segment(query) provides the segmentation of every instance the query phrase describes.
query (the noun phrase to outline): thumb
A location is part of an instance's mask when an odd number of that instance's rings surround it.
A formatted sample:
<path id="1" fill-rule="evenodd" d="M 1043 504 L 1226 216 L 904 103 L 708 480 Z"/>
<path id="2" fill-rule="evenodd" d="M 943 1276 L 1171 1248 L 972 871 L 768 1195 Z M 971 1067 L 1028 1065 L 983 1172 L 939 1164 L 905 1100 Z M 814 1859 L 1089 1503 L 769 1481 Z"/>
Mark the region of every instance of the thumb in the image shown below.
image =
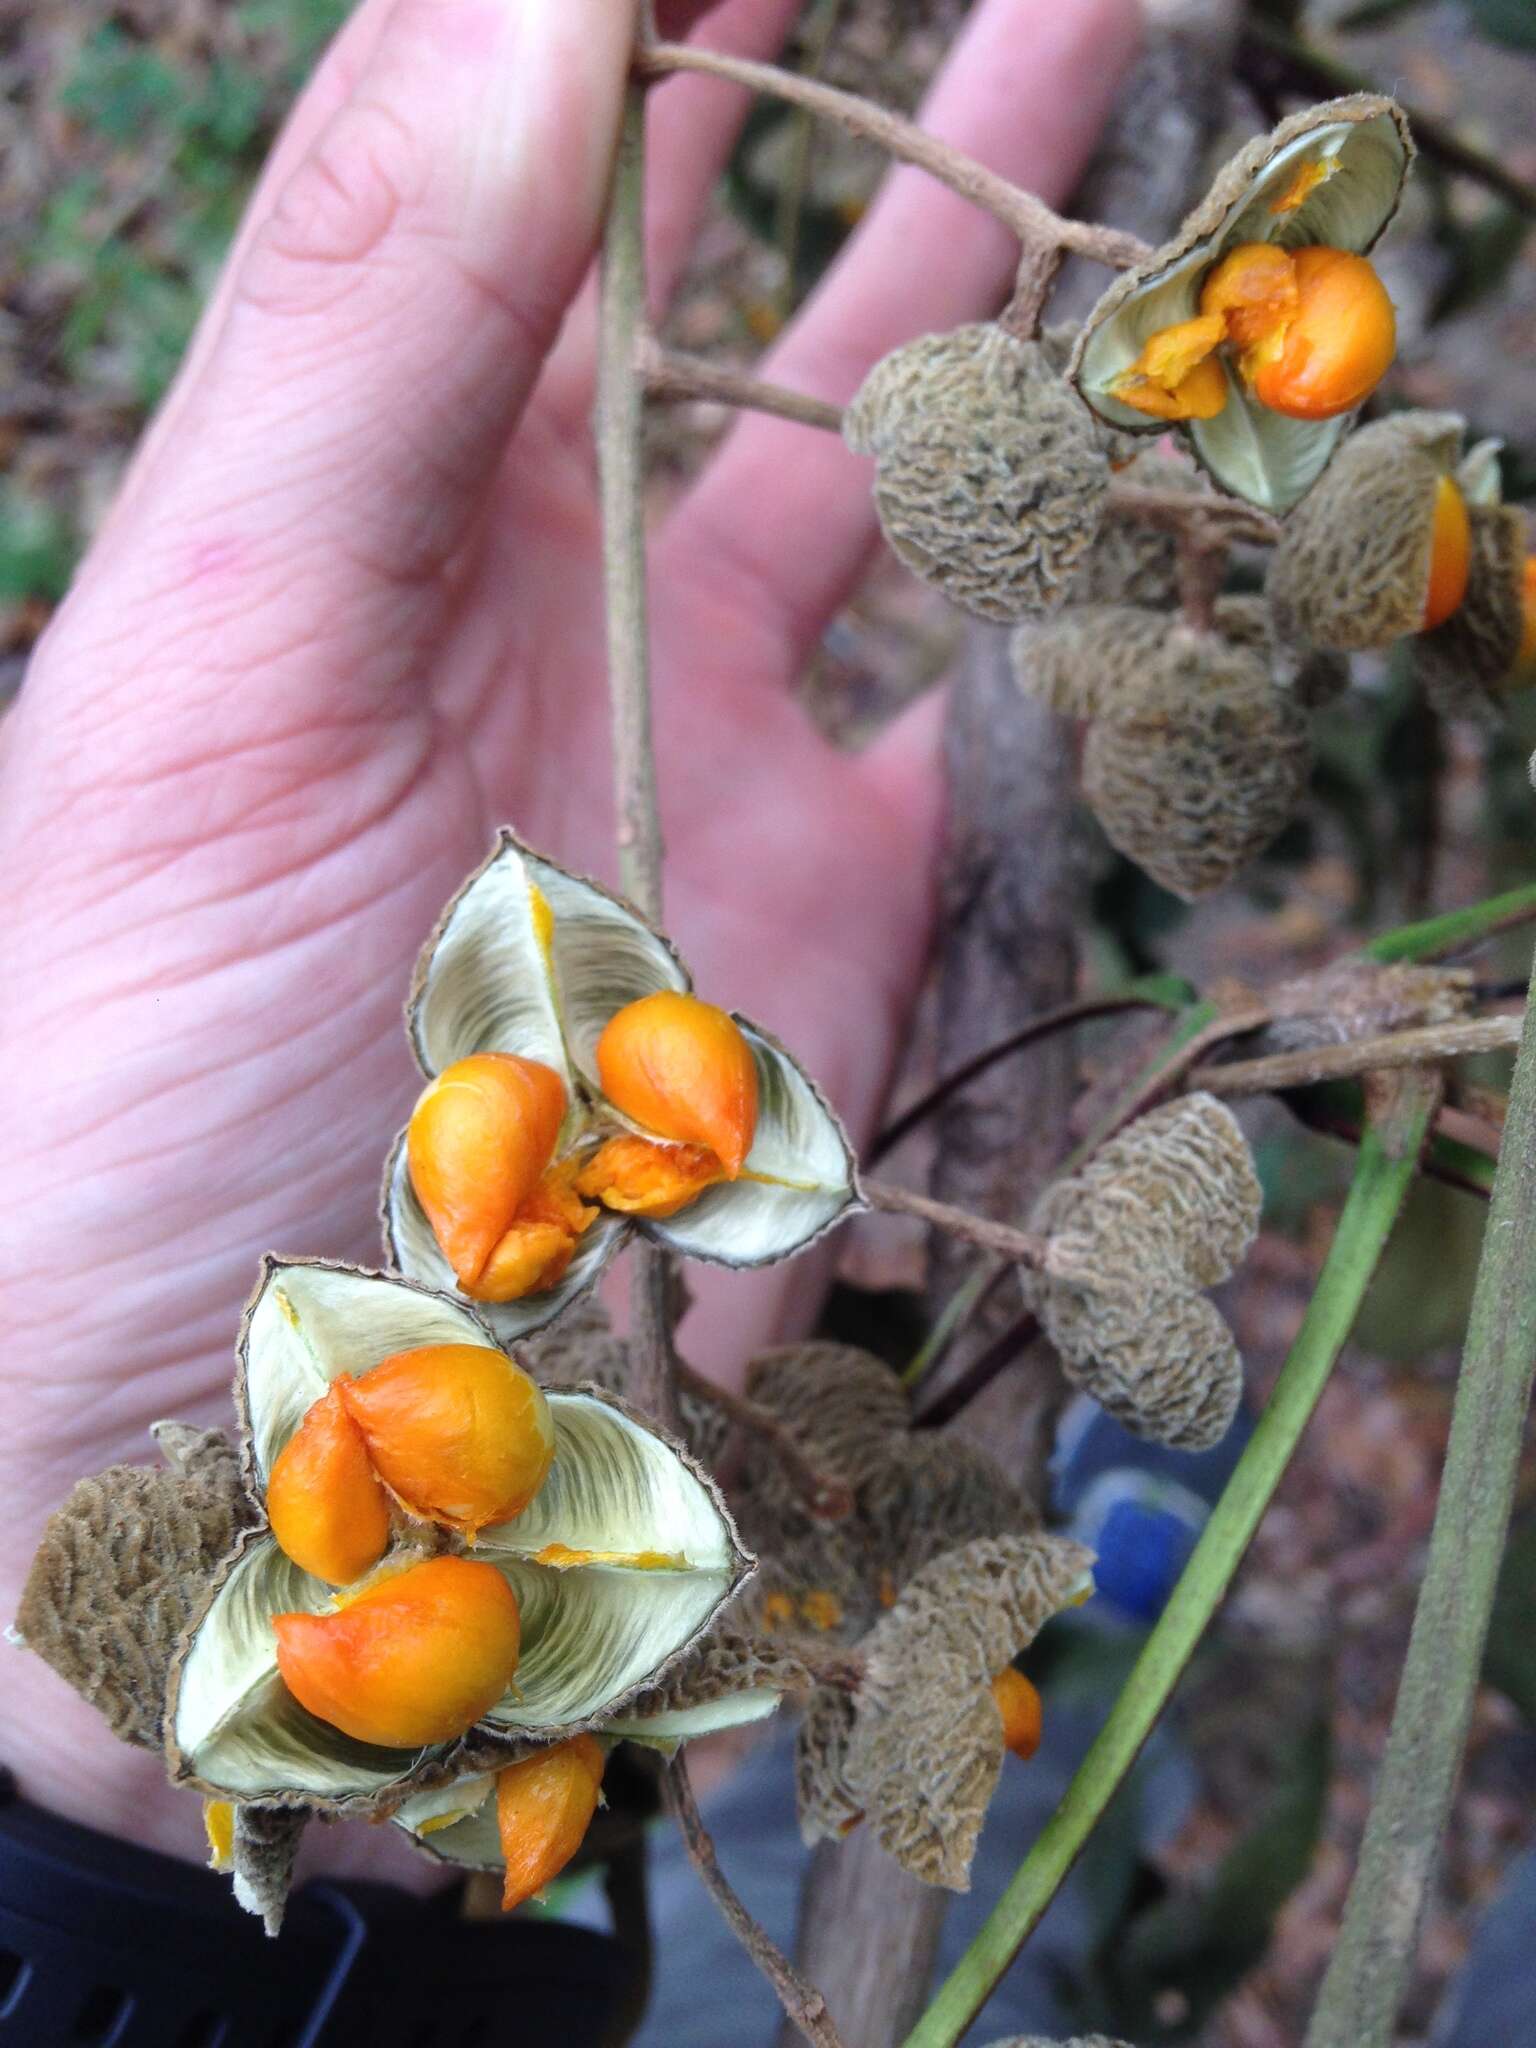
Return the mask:
<path id="1" fill-rule="evenodd" d="M 221 296 L 217 327 L 162 432 L 152 437 L 108 538 L 118 544 L 171 516 L 176 530 L 237 521 L 240 560 L 258 568 L 268 541 L 275 570 L 306 553 L 393 580 L 429 575 L 461 542 L 596 245 L 635 29 L 629 0 L 396 0 L 346 98 L 272 197 Z"/>

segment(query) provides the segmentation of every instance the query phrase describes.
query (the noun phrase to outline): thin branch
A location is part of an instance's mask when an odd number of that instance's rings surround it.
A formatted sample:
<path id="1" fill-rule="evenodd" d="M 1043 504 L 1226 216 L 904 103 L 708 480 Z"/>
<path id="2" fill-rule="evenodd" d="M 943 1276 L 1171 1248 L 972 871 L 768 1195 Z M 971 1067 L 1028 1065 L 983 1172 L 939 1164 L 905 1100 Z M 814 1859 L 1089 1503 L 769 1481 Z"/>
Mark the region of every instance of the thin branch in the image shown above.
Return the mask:
<path id="1" fill-rule="evenodd" d="M 1125 1094 L 1113 1106 L 1091 1138 L 1077 1147 L 1062 1169 L 1069 1172 L 1086 1157 L 1157 1104 L 1173 1094 L 1196 1086 L 1191 1073 L 1211 1071 L 1197 1066 L 1203 1055 L 1229 1040 L 1263 1028 L 1272 1021 L 1267 1007 L 1223 1013 L 1215 1003 L 1206 1002 L 1188 1011 L 1170 1043 L 1155 1054 Z"/>
<path id="2" fill-rule="evenodd" d="M 927 1406 L 914 1415 L 911 1426 L 915 1429 L 939 1428 L 951 1421 L 1004 1370 L 1026 1351 L 1039 1333 L 1038 1319 L 1031 1313 L 1025 1312 L 980 1353 L 968 1368 Z"/>
<path id="3" fill-rule="evenodd" d="M 1192 528 L 1213 532 L 1228 541 L 1272 543 L 1279 538 L 1280 522 L 1271 515 L 1236 498 L 1208 491 L 1194 492 L 1151 488 L 1118 481 L 1111 483 L 1105 502 L 1105 515 L 1116 520 L 1142 522 L 1180 533 Z"/>
<path id="4" fill-rule="evenodd" d="M 944 1303 L 922 1343 L 900 1374 L 901 1384 L 909 1390 L 920 1384 L 941 1365 L 958 1338 L 974 1317 L 981 1313 L 1013 1268 L 1008 1261 L 995 1259 L 975 1266 Z"/>
<path id="5" fill-rule="evenodd" d="M 873 1164 L 889 1153 L 955 1094 L 1000 1061 L 1058 1031 L 1085 1022 L 1135 1009 L 1165 1007 L 1152 996 L 1128 995 L 1092 998 L 1058 1007 L 1040 1014 L 1008 1037 L 988 1047 L 946 1075 L 879 1134 L 868 1151 L 866 1163 Z"/>
<path id="6" fill-rule="evenodd" d="M 870 1207 L 880 1211 L 911 1215 L 957 1239 L 1035 1268 L 1043 1262 L 1046 1241 L 1037 1234 L 1026 1232 L 890 1184 L 861 1181 L 862 1192 Z"/>
<path id="7" fill-rule="evenodd" d="M 663 1780 L 663 1796 L 678 1825 L 691 1862 L 731 1928 L 756 1965 L 772 1985 L 789 2020 L 815 2048 L 843 2048 L 822 1995 L 804 1979 L 748 1911 L 720 1869 L 713 1841 L 704 1825 L 694 1797 L 684 1756 L 679 1752 Z"/>
<path id="8" fill-rule="evenodd" d="M 1378 1786 L 1339 1935 L 1307 2036 L 1307 2048 L 1385 2048 L 1396 2036 L 1396 2016 L 1411 1973 L 1428 1886 L 1464 1750 L 1524 1440 L 1536 1349 L 1536 1030 L 1524 1033 L 1513 1077 L 1507 1133 L 1495 1179 L 1428 1555 Z"/>
<path id="9" fill-rule="evenodd" d="M 1515 1046 L 1520 1040 L 1522 1019 L 1516 1016 L 1495 1016 L 1420 1027 L 1348 1043 L 1294 1050 L 1246 1061 L 1203 1065 L 1188 1073 L 1187 1087 L 1227 1097 L 1277 1092 L 1376 1072 L 1388 1072 Z"/>
<path id="10" fill-rule="evenodd" d="M 1309 1421 L 1349 1332 L 1414 1176 L 1414 1159 L 1435 1102 L 1433 1091 L 1412 1081 L 1403 1085 L 1417 1095 L 1390 1142 L 1375 1130 L 1367 1133 L 1324 1269 L 1271 1397 L 1169 1601 L 1092 1748 L 995 1909 L 905 2043 L 905 2048 L 953 2048 L 1048 1907 L 1160 1716 L 1228 1588 Z"/>
<path id="11" fill-rule="evenodd" d="M 1023 243 L 1075 252 L 1114 268 L 1133 268 L 1152 252 L 1136 237 L 1090 223 L 1071 221 L 957 149 L 909 121 L 855 95 L 780 68 L 687 45 L 660 42 L 637 56 L 637 70 L 650 78 L 684 70 L 718 77 L 802 107 L 876 144 L 890 156 L 924 170 L 1007 226 Z"/>
<path id="12" fill-rule="evenodd" d="M 1225 581 L 1228 556 L 1227 542 L 1212 534 L 1210 527 L 1187 524 L 1177 530 L 1176 549 L 1176 571 L 1180 608 L 1184 619 L 1199 632 L 1208 633 L 1214 630 L 1216 603 Z"/>
<path id="13" fill-rule="evenodd" d="M 643 220 L 644 86 L 636 79 L 627 88 L 603 238 L 600 272 L 596 429 L 618 854 L 622 885 L 645 917 L 659 921 L 662 904 L 662 844 L 651 723 L 642 447 L 643 393 L 635 359 L 646 312 Z M 669 1258 L 658 1248 L 641 1242 L 632 1252 L 631 1333 L 636 1402 L 660 1424 L 676 1431 L 678 1419 Z"/>
<path id="14" fill-rule="evenodd" d="M 767 1408 L 712 1382 L 681 1361 L 678 1370 L 679 1384 L 696 1398 L 712 1404 L 739 1429 L 768 1443 L 812 1519 L 825 1522 L 844 1521 L 852 1512 L 854 1503 L 850 1488 L 844 1481 L 817 1468 L 791 1430 Z"/>
<path id="15" fill-rule="evenodd" d="M 641 339 L 638 360 L 647 396 L 658 401 L 703 401 L 760 412 L 836 433 L 841 431 L 843 410 L 835 404 L 754 378 L 729 367 L 701 358 L 663 348 L 652 336 Z"/>

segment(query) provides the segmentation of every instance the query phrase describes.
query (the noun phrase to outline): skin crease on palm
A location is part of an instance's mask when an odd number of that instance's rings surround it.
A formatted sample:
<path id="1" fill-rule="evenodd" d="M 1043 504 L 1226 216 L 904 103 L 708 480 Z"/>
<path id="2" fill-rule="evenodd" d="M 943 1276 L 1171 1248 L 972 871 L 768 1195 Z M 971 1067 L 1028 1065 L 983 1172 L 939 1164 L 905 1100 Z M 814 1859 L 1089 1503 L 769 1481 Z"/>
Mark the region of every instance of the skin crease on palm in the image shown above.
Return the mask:
<path id="1" fill-rule="evenodd" d="M 503 820 L 556 859 L 615 876 L 590 407 L 595 332 L 591 268 L 634 19 L 617 0 L 362 0 L 281 138 L 194 347 L 0 733 L 0 1057 L 11 1164 L 0 1276 L 0 1615 L 11 1615 L 44 1518 L 82 1474 L 149 1455 L 146 1427 L 163 1414 L 228 1424 L 233 1335 L 263 1250 L 377 1261 L 376 1190 L 384 1155 L 415 1094 L 400 1009 L 417 948 Z M 857 759 L 826 747 L 792 699 L 795 676 L 877 546 L 867 468 L 830 435 L 748 418 L 652 538 L 650 583 L 668 923 L 707 998 L 749 1013 L 791 1042 L 862 1141 L 872 1129 L 928 945 L 942 809 L 937 706 L 925 704 Z M 924 120 L 1005 174 L 1059 201 L 1085 162 L 1139 33 L 1136 0 L 983 0 L 935 87 Z M 841 402 L 889 347 L 997 307 L 1016 252 L 998 226 L 915 172 L 898 170 L 764 373 Z M 0 1750 L 26 1798 L 152 1846 L 201 1855 L 197 1800 L 166 1787 L 158 1760 L 123 1748 L 38 1660 L 4 1649 Z M 678 275 L 746 106 L 736 89 L 693 78 L 653 95 L 647 216 L 654 301 Z M 725 1379 L 773 1335 L 806 1325 L 822 1280 L 814 1259 L 743 1277 L 695 1267 L 687 1350 Z M 795 0 L 728 0 L 700 25 L 713 46 L 771 56 Z M 427 1868 L 370 1830 L 324 1831 L 314 1862 L 400 1878 Z"/>

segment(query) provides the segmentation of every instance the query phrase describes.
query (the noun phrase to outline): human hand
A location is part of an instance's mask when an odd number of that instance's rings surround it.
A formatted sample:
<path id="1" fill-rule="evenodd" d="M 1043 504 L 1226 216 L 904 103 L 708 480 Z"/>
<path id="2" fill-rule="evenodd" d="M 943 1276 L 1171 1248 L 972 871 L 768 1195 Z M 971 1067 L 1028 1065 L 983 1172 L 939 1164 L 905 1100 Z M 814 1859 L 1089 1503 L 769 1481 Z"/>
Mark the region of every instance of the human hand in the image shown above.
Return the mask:
<path id="1" fill-rule="evenodd" d="M 440 908 L 505 822 L 562 862 L 609 875 L 612 819 L 592 447 L 593 255 L 635 21 L 616 0 L 362 0 L 283 135 L 189 357 L 0 734 L 0 942 L 9 984 L 0 1035 L 12 1158 L 1 1312 L 0 1613 L 11 1615 L 44 1517 L 82 1473 L 145 1456 L 151 1419 L 227 1420 L 233 1332 L 264 1249 L 377 1260 L 376 1192 L 386 1150 L 415 1093 L 399 1011 L 415 954 Z M 667 857 L 667 919 L 708 995 L 784 1032 L 860 1138 L 876 1114 L 926 948 L 941 795 L 930 706 L 857 758 L 825 745 L 789 689 L 876 542 L 867 468 L 830 436 L 760 418 L 742 422 L 655 538 L 651 569 L 657 738 Z M 998 225 L 908 170 L 894 175 L 835 269 L 774 352 L 771 375 L 840 401 L 891 345 L 995 307 L 1016 253 Z M 1082 165 L 1135 37 L 1135 0 L 986 0 L 958 47 L 925 118 L 1019 182 L 1059 198 Z M 90 1823 L 191 1852 L 196 1803 L 170 1797 L 155 1759 L 129 1755 L 36 1659 L 8 1659 L 3 1754 L 29 1797 Z M 655 307 L 676 279 L 746 107 L 731 87 L 679 78 L 652 97 L 649 238 Z M 781 1326 L 803 1267 L 701 1280 L 689 1351 L 728 1366 Z M 795 13 L 795 0 L 729 0 L 707 23 L 715 46 L 766 55 Z"/>

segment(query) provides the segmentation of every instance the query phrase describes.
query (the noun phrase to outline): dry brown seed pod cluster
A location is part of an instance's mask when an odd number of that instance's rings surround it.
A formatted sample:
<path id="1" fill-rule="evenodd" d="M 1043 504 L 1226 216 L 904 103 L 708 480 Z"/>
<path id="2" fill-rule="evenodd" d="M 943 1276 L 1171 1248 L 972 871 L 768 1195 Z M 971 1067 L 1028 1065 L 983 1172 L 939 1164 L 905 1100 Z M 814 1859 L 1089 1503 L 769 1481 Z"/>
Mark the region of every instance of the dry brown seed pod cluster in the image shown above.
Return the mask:
<path id="1" fill-rule="evenodd" d="M 1241 1393 L 1241 1362 L 1232 1333 L 1202 1291 L 1230 1277 L 1256 1235 L 1263 1198 L 1248 1146 L 1230 1111 L 1212 1096 L 1197 1093 L 1151 1111 L 1103 1146 L 1082 1168 L 1047 1188 L 1032 1217 L 1032 1226 L 1050 1239 L 1042 1271 L 1024 1274 L 1025 1291 L 1072 1380 L 1134 1432 L 1181 1449 L 1200 1450 L 1219 1442 L 1230 1425 Z"/>
<path id="2" fill-rule="evenodd" d="M 1237 875 L 1295 816 L 1304 798 L 1312 760 L 1310 708 L 1343 688 L 1348 672 L 1332 654 L 1312 654 L 1290 689 L 1275 681 L 1271 619 L 1262 599 L 1231 598 L 1218 601 L 1209 631 L 1173 615 L 1126 606 L 1083 606 L 1015 635 L 1012 657 L 1020 686 L 1067 716 L 1092 719 L 1083 756 L 1083 791 L 1111 843 L 1169 891 L 1189 901 L 1213 893 Z"/>
<path id="3" fill-rule="evenodd" d="M 1175 533 L 1145 518 L 1106 517 L 1084 559 L 1068 599 L 1069 605 L 1127 605 L 1154 611 L 1171 611 L 1179 601 L 1179 545 Z M 1207 478 L 1191 464 L 1144 444 L 1119 470 L 1117 480 L 1138 490 L 1212 496 Z"/>
<path id="4" fill-rule="evenodd" d="M 1010 623 L 1051 612 L 1064 602 L 1099 521 L 1110 469 L 1100 436 L 1084 406 L 1052 367 L 1043 348 L 985 322 L 921 338 L 887 355 L 869 374 L 844 415 L 844 437 L 853 451 L 876 459 L 875 501 L 882 527 L 894 552 L 917 576 L 934 585 L 963 610 L 996 623 Z"/>
<path id="5" fill-rule="evenodd" d="M 208 1582 L 252 1517 L 232 1447 L 222 1433 L 170 1422 L 155 1427 L 173 1469 L 121 1465 L 79 1482 L 47 1524 L 23 1591 L 16 1626 L 25 1643 L 103 1714 L 115 1734 L 146 1749 L 160 1751 L 168 1669 L 187 1628 L 205 1600 Z"/>
<path id="6" fill-rule="evenodd" d="M 924 1882 L 965 1890 L 975 1844 L 1004 1759 L 1003 1726 L 990 1688 L 994 1675 L 1027 1648 L 1047 1619 L 1090 1589 L 1091 1553 L 1067 1538 L 1025 1533 L 976 1541 L 946 1552 L 914 1575 L 862 1645 L 866 1668 L 850 1707 L 821 1699 L 802 1727 L 799 1770 L 802 1831 L 809 1840 L 844 1832 L 850 1815 L 867 1813 L 885 1851 Z"/>

